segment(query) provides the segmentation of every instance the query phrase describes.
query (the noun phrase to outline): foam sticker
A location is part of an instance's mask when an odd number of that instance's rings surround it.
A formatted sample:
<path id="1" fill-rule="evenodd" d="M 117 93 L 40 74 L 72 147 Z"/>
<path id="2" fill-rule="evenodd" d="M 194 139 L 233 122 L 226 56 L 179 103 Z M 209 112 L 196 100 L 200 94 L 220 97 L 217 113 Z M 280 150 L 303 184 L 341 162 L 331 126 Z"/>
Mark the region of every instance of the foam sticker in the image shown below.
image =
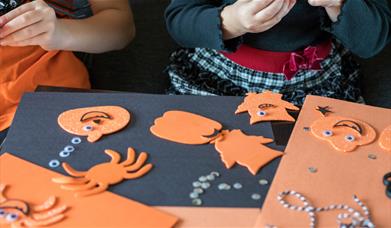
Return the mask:
<path id="1" fill-rule="evenodd" d="M 380 136 L 379 140 L 379 144 L 381 148 L 387 151 L 390 151 L 391 153 L 391 125 L 384 129 Z"/>

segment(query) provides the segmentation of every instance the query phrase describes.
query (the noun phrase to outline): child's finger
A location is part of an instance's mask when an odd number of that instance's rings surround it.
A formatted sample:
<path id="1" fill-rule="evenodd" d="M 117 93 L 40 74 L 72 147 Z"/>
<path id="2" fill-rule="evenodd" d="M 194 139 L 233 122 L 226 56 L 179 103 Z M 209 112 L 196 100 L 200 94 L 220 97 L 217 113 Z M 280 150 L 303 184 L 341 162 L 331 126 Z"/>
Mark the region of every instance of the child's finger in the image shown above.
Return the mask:
<path id="1" fill-rule="evenodd" d="M 3 38 L 17 31 L 36 23 L 42 20 L 43 18 L 43 14 L 42 16 L 41 11 L 37 11 L 35 10 L 33 11 L 29 11 L 13 19 L 4 25 L 0 30 L 0 38 Z"/>
<path id="2" fill-rule="evenodd" d="M 26 40 L 20 41 L 11 42 L 5 45 L 1 45 L 4 46 L 21 47 L 28 46 L 32 46 L 39 45 L 42 40 L 45 39 L 46 39 L 47 34 L 45 33 L 41 33 L 36 36 Z"/>
<path id="3" fill-rule="evenodd" d="M 30 39 L 34 37 L 47 31 L 46 24 L 42 22 L 41 22 L 34 24 L 17 31 L 7 36 L 2 39 L 0 39 L 0 45 L 5 46 L 14 43 Z"/>
<path id="4" fill-rule="evenodd" d="M 251 10 L 252 14 L 254 14 L 254 15 L 268 6 L 275 1 L 273 0 L 251 0 L 253 1 L 249 2 L 249 7 Z"/>
<path id="5" fill-rule="evenodd" d="M 267 28 L 268 29 L 272 28 L 274 26 L 281 21 L 282 18 L 286 16 L 289 12 L 291 8 L 292 7 L 290 3 L 285 3 L 283 7 L 274 17 L 263 23 L 263 26 Z"/>
<path id="6" fill-rule="evenodd" d="M 15 9 L 0 17 L 0 26 L 3 25 L 17 17 L 29 11 L 31 11 L 35 9 L 35 7 L 34 2 L 30 2 L 22 5 Z"/>
<path id="7" fill-rule="evenodd" d="M 283 8 L 287 6 L 289 2 L 288 2 L 285 0 L 275 0 L 275 1 L 265 8 L 257 13 L 255 16 L 256 19 L 262 21 L 267 21 L 275 17 Z"/>

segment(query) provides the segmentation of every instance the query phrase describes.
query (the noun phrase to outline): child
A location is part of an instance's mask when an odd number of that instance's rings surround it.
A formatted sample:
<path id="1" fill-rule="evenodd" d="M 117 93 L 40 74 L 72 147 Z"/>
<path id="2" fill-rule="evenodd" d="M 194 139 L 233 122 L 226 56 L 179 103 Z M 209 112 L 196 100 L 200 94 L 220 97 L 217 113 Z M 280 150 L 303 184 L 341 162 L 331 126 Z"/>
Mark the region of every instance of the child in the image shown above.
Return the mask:
<path id="1" fill-rule="evenodd" d="M 133 39 L 135 32 L 132 15 L 128 0 L 105 1 L 99 0 L 38 0 L 34 1 L 22 0 L 0 0 L 0 132 L 9 127 L 11 123 L 19 101 L 23 93 L 35 90 L 38 85 L 43 85 L 63 87 L 86 88 L 90 87 L 87 70 L 80 60 L 74 55 L 72 51 L 88 53 L 99 53 L 123 48 Z M 5 13 L 7 9 L 11 11 Z M 4 132 L 0 136 L 4 136 Z"/>
<path id="2" fill-rule="evenodd" d="M 267 90 L 282 93 L 285 99 L 301 106 L 306 95 L 311 94 L 358 102 L 363 102 L 359 86 L 359 70 L 349 51 L 361 57 L 370 57 L 380 52 L 390 39 L 391 14 L 387 0 L 239 0 L 172 0 L 166 11 L 166 21 L 169 32 L 178 43 L 186 48 L 179 50 L 172 54 L 168 71 L 171 81 L 170 93 L 202 95 L 244 95 L 248 92 L 260 92 Z"/>

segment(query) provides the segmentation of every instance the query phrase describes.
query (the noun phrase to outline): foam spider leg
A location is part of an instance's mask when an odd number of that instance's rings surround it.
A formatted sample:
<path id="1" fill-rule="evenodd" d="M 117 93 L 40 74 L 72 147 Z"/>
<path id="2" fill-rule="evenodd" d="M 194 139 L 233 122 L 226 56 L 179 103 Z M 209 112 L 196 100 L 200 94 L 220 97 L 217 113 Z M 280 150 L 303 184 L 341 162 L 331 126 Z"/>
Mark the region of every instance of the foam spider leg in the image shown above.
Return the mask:
<path id="1" fill-rule="evenodd" d="M 90 190 L 80 192 L 76 193 L 75 194 L 76 197 L 83 197 L 92 195 L 100 193 L 106 191 L 109 186 L 110 185 L 106 184 L 98 183 L 98 186 Z"/>
<path id="2" fill-rule="evenodd" d="M 62 165 L 65 171 L 69 174 L 75 177 L 84 177 L 87 173 L 88 172 L 84 172 L 78 171 L 74 169 L 67 163 L 63 163 L 63 165 Z"/>
<path id="3" fill-rule="evenodd" d="M 79 178 L 67 177 L 66 176 L 62 177 L 52 178 L 52 181 L 59 184 L 76 184 L 74 185 L 80 184 L 84 184 L 89 181 L 88 179 L 84 178 Z"/>
<path id="4" fill-rule="evenodd" d="M 123 162 L 120 164 L 125 167 L 126 166 L 133 164 L 135 160 L 136 156 L 135 150 L 132 148 L 130 147 L 128 148 L 127 159 Z"/>
<path id="5" fill-rule="evenodd" d="M 58 207 L 46 212 L 38 213 L 33 213 L 32 216 L 34 220 L 40 221 L 48 219 L 61 214 L 68 208 L 66 205 L 65 205 Z"/>
<path id="6" fill-rule="evenodd" d="M 132 173 L 128 173 L 124 175 L 124 178 L 127 179 L 134 179 L 139 178 L 143 176 L 149 172 L 153 167 L 153 165 L 151 164 L 147 164 L 145 165 L 140 169 L 136 172 Z"/>
<path id="7" fill-rule="evenodd" d="M 91 189 L 97 185 L 97 183 L 93 181 L 91 181 L 83 185 L 61 185 L 61 188 L 65 190 L 76 191 L 83 191 Z"/>
<path id="8" fill-rule="evenodd" d="M 136 162 L 132 165 L 125 167 L 126 171 L 130 172 L 138 170 L 143 166 L 146 161 L 148 157 L 147 153 L 143 152 L 139 155 L 139 156 Z"/>
<path id="9" fill-rule="evenodd" d="M 44 220 L 38 221 L 34 221 L 34 220 L 29 218 L 24 220 L 22 224 L 20 225 L 25 225 L 29 227 L 33 227 L 46 226 L 51 225 L 60 221 L 64 219 L 65 217 L 65 215 L 61 214 L 55 216 Z"/>
<path id="10" fill-rule="evenodd" d="M 52 196 L 50 196 L 45 202 L 40 205 L 37 205 L 32 207 L 32 211 L 37 212 L 39 212 L 47 210 L 51 208 L 55 205 L 56 201 L 56 197 Z"/>
<path id="11" fill-rule="evenodd" d="M 120 162 L 121 158 L 118 152 L 117 152 L 113 150 L 107 149 L 109 150 L 105 150 L 105 153 L 111 157 L 111 159 L 110 163 L 116 164 Z"/>

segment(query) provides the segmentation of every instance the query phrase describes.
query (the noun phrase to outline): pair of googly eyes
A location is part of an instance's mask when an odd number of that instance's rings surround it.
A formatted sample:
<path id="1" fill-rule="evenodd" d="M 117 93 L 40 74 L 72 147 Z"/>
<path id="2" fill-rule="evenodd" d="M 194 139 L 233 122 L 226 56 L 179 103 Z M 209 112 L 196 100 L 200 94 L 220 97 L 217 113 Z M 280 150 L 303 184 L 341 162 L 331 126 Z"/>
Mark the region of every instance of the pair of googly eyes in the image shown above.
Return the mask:
<path id="1" fill-rule="evenodd" d="M 259 110 L 261 111 L 258 111 L 257 115 L 258 113 L 258 116 L 261 116 L 262 117 L 267 115 L 267 112 L 263 110 Z"/>
<path id="2" fill-rule="evenodd" d="M 6 213 L 4 210 L 0 209 L 0 218 L 5 218 L 5 220 L 9 222 L 13 222 L 17 220 L 20 217 L 16 214 L 12 213 Z"/>
<path id="3" fill-rule="evenodd" d="M 346 135 L 345 138 L 346 141 L 349 142 L 353 142 L 357 139 L 352 135 Z M 323 136 L 328 137 L 329 137 L 333 136 L 333 132 L 330 130 L 327 130 L 323 131 Z"/>

